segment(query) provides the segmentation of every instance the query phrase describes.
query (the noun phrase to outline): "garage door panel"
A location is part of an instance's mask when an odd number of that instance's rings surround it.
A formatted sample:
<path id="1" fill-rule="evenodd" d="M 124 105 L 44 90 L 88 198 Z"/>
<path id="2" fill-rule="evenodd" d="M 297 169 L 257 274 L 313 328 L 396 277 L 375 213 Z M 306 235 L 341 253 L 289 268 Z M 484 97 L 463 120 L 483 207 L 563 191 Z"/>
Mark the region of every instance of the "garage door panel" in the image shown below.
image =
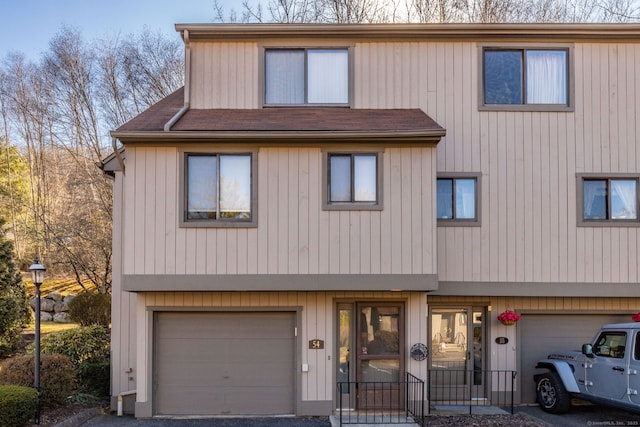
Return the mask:
<path id="1" fill-rule="evenodd" d="M 155 318 L 156 338 L 155 352 L 156 358 L 155 413 L 168 415 L 261 414 L 293 414 L 295 340 L 293 332 L 295 313 L 266 312 L 262 313 L 168 312 L 157 313 Z"/>
<path id="2" fill-rule="evenodd" d="M 619 315 L 591 314 L 578 315 L 574 314 L 524 314 L 518 324 L 518 333 L 520 337 L 521 372 L 518 374 L 521 391 L 522 403 L 534 403 L 536 399 L 535 386 L 533 376 L 536 371 L 534 368 L 537 361 L 546 358 L 550 353 L 576 350 L 580 351 L 582 344 L 586 343 L 591 341 L 602 325 L 612 323 L 629 322 L 629 314 Z"/>

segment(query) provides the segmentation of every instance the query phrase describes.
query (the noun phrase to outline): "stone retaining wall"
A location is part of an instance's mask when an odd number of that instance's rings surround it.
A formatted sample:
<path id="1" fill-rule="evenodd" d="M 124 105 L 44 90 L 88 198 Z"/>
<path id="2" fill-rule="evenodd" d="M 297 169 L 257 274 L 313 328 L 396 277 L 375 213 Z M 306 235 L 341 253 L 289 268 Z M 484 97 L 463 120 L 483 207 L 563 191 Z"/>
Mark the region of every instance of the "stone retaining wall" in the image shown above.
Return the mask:
<path id="1" fill-rule="evenodd" d="M 72 322 L 68 313 L 68 305 L 76 296 L 72 294 L 65 296 L 59 293 L 50 293 L 44 297 L 41 295 L 41 314 L 40 319 L 42 322 L 47 321 L 51 321 L 59 323 L 70 323 Z M 36 298 L 31 296 L 30 301 L 31 308 L 35 311 L 36 303 Z"/>

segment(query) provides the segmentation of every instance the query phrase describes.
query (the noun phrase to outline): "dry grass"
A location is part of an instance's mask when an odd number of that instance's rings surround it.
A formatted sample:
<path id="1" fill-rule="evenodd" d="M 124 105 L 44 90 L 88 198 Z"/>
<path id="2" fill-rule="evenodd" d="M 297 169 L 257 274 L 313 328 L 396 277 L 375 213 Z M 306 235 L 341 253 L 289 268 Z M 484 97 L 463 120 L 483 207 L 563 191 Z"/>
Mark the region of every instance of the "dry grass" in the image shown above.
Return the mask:
<path id="1" fill-rule="evenodd" d="M 41 334 L 45 335 L 51 333 L 61 332 L 62 331 L 79 327 L 78 323 L 58 323 L 50 321 L 46 322 L 41 322 Z M 30 325 L 23 329 L 23 334 L 35 334 L 35 325 L 33 321 Z"/>
<path id="2" fill-rule="evenodd" d="M 72 294 L 76 295 L 79 293 L 83 291 L 83 290 L 76 280 L 72 279 L 53 279 L 47 280 L 40 286 L 42 297 L 55 292 L 65 295 Z M 23 275 L 23 283 L 26 285 L 29 295 L 35 295 L 35 287 L 30 279 L 29 275 Z M 93 284 L 86 282 L 85 286 L 89 289 L 93 289 Z"/>

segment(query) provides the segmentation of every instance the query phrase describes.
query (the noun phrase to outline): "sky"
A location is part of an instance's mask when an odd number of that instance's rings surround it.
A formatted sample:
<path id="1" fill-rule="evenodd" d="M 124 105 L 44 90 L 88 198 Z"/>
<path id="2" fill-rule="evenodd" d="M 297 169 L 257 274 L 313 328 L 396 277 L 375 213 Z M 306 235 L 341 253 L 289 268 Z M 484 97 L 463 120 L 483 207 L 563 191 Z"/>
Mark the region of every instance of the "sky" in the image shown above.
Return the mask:
<path id="1" fill-rule="evenodd" d="M 37 61 L 43 52 L 48 50 L 49 41 L 66 25 L 80 30 L 84 40 L 88 41 L 99 38 L 107 38 L 141 33 L 145 26 L 154 32 L 158 31 L 179 38 L 174 26 L 177 23 L 212 23 L 214 18 L 213 0 L 0 0 L 0 62 L 11 52 L 22 52 L 28 59 Z M 226 16 L 230 8 L 240 9 L 241 0 L 221 0 Z"/>

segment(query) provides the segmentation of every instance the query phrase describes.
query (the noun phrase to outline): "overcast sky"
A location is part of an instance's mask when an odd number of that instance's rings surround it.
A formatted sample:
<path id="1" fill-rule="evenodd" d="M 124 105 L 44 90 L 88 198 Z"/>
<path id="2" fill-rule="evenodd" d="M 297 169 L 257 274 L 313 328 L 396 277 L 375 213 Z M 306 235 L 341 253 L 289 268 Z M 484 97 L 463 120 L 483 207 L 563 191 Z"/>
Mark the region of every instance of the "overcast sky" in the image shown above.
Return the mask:
<path id="1" fill-rule="evenodd" d="M 107 36 L 111 37 L 141 32 L 145 26 L 154 31 L 161 31 L 172 36 L 179 37 L 174 28 L 175 23 L 210 23 L 214 20 L 213 0 L 0 0 L 0 61 L 4 59 L 9 52 L 16 51 L 24 53 L 28 59 L 37 60 L 42 52 L 48 50 L 48 44 L 52 37 L 65 25 L 79 29 L 85 41 Z M 233 7 L 240 10 L 241 0 L 221 0 L 220 3 L 227 9 Z"/>

